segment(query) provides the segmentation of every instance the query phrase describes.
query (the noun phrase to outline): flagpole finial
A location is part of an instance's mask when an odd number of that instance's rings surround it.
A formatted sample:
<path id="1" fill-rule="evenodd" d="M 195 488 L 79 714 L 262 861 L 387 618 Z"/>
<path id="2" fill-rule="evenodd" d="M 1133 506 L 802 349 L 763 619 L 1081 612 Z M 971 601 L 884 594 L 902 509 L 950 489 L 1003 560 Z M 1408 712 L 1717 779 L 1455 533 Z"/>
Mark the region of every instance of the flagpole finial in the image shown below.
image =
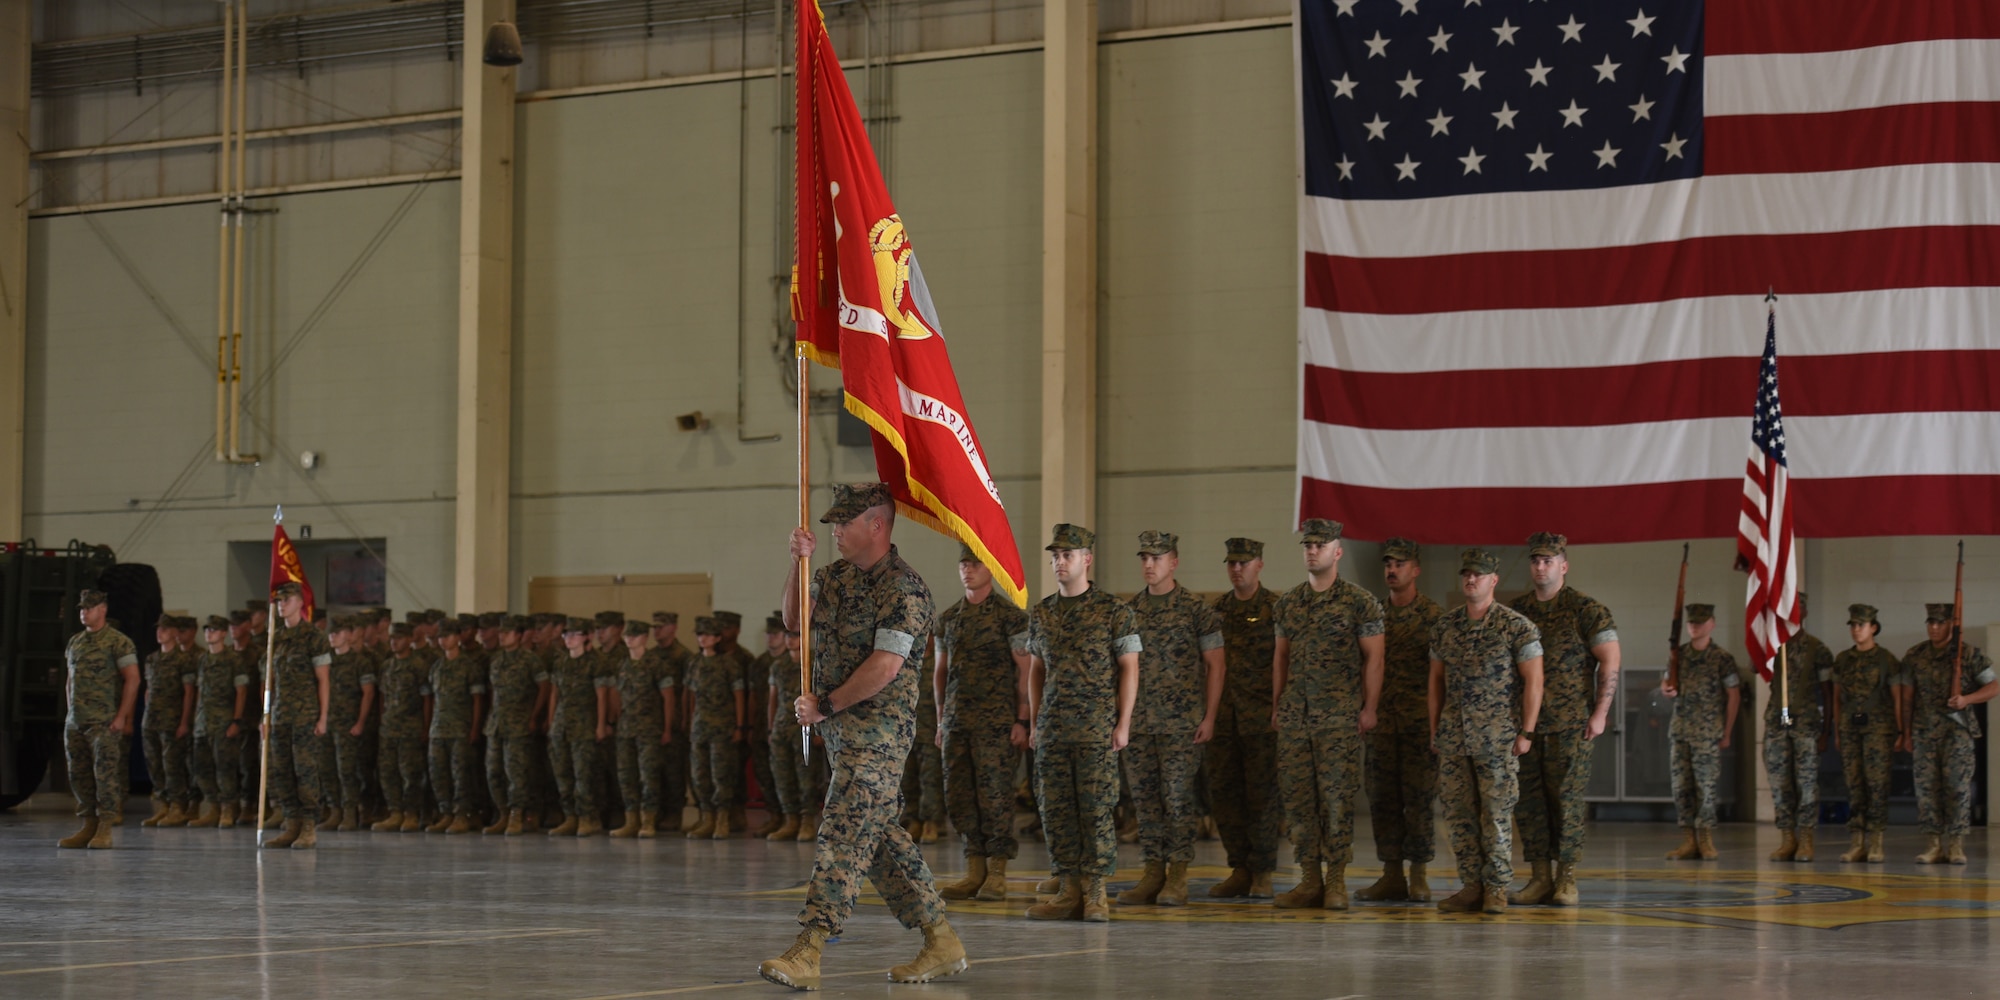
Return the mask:
<path id="1" fill-rule="evenodd" d="M 278 524 L 282 524 L 283 518 L 282 504 L 275 506 L 274 513 L 274 523 Z"/>
<path id="2" fill-rule="evenodd" d="M 1779 297 L 1776 296 L 1774 286 L 1769 286 L 1765 300 L 1768 303 L 1775 303 Z"/>

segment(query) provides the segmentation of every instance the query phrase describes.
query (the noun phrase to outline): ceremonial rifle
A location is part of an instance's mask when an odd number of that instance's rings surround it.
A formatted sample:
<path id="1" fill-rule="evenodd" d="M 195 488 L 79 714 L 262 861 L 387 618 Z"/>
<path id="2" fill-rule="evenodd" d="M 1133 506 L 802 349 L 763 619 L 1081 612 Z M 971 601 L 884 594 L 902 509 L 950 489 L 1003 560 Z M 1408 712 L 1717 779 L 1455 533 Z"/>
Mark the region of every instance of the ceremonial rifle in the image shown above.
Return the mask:
<path id="1" fill-rule="evenodd" d="M 1680 568 L 1676 594 L 1674 601 L 1674 614 L 1670 632 L 1669 677 L 1668 682 L 1678 693 L 1681 656 L 1680 652 L 1684 618 L 1684 606 L 1685 590 L 1688 562 L 1689 544 L 1684 542 L 1683 558 Z"/>

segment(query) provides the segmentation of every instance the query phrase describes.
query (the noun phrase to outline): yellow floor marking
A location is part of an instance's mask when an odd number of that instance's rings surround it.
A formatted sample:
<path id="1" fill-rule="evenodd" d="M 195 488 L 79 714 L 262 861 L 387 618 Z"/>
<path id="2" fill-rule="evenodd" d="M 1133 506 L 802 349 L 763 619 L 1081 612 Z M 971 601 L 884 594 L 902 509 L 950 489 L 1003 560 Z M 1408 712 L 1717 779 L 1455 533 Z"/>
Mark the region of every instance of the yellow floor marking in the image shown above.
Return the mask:
<path id="1" fill-rule="evenodd" d="M 41 967 L 0 971 L 0 976 L 11 976 L 183 963 L 236 960 L 252 958 L 365 950 L 463 944 L 531 938 L 596 933 L 582 928 L 508 933 L 478 937 L 434 938 L 422 940 L 247 952 Z"/>
<path id="2" fill-rule="evenodd" d="M 753 987 L 767 987 L 771 985 L 760 977 L 756 979 L 647 991 L 591 996 L 579 1000 L 635 1000 L 639 998 L 655 997 Z M 972 960 L 967 964 L 978 965 L 1108 953 L 1108 947 L 998 957 Z M 822 980 L 851 978 L 867 976 L 880 977 L 886 976 L 889 969 L 878 969 L 822 975 Z"/>

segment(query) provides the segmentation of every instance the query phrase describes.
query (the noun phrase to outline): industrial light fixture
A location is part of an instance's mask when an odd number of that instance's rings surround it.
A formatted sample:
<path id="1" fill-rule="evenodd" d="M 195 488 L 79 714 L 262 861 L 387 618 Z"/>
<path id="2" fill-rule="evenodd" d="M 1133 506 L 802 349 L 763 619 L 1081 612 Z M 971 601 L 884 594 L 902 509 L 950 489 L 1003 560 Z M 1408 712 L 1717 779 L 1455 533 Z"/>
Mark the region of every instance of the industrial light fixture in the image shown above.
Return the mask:
<path id="1" fill-rule="evenodd" d="M 710 428 L 712 422 L 699 410 L 679 415 L 675 419 L 677 425 L 680 430 L 686 432 L 704 431 Z"/>
<path id="2" fill-rule="evenodd" d="M 498 67 L 511 67 L 520 65 L 523 61 L 523 49 L 520 35 L 515 23 L 504 21 L 493 23 L 487 34 L 483 52 L 483 61 L 486 65 Z"/>

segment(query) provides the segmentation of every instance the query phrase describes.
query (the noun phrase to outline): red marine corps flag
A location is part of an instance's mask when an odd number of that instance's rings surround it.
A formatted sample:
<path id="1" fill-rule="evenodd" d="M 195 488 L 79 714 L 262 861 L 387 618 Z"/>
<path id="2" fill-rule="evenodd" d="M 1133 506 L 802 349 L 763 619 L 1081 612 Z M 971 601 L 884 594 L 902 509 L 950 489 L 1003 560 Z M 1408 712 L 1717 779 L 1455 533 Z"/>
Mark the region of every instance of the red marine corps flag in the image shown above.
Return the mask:
<path id="1" fill-rule="evenodd" d="M 283 583 L 294 582 L 300 586 L 304 600 L 302 621 L 311 622 L 315 600 L 312 588 L 304 573 L 299 554 L 280 523 L 275 525 L 270 579 L 270 588 L 274 590 Z M 272 608 L 269 617 L 273 622 L 278 618 L 277 610 Z"/>
<path id="2" fill-rule="evenodd" d="M 798 12 L 796 233 L 793 307 L 801 356 L 842 371 L 846 409 L 870 424 L 880 478 L 889 485 L 903 513 L 967 544 L 994 573 L 994 584 L 1025 608 L 1025 575 L 1001 499 L 959 390 L 934 308 L 910 239 L 894 207 L 815 0 L 801 0 Z"/>

